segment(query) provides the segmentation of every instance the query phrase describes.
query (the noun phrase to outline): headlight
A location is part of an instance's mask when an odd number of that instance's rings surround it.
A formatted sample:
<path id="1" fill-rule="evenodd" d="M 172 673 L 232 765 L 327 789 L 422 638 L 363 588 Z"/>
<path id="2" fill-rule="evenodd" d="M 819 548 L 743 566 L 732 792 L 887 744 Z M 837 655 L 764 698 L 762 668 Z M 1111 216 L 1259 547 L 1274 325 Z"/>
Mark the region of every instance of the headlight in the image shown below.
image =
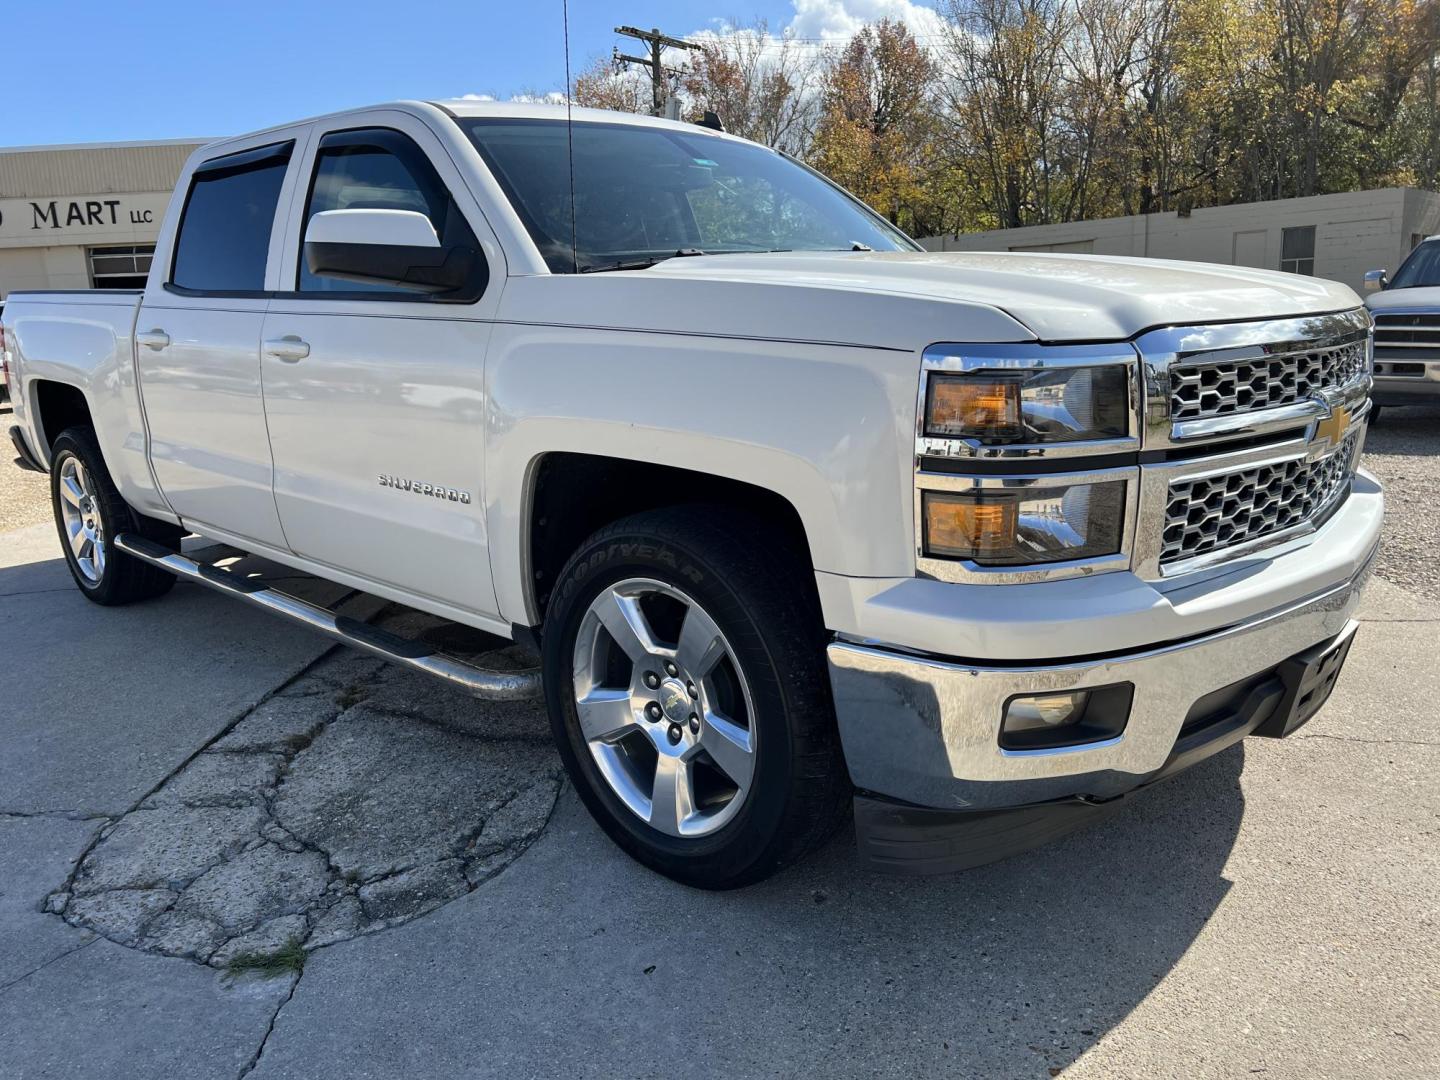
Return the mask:
<path id="1" fill-rule="evenodd" d="M 933 374 L 929 380 L 925 405 L 924 434 L 931 437 L 973 439 L 985 444 L 1070 442 L 1123 438 L 1130 434 L 1129 365 L 1113 364 L 1092 367 L 1036 368 L 1011 372 L 990 371 L 972 374 Z"/>
<path id="2" fill-rule="evenodd" d="M 1034 486 L 1012 489 L 979 488 L 964 492 L 926 491 L 922 493 L 924 554 L 931 557 L 968 559 L 981 566 L 1014 566 L 1074 560 L 1114 554 L 1121 550 L 1126 510 L 1126 482 L 1122 480 L 1065 484 L 1037 480 Z"/>

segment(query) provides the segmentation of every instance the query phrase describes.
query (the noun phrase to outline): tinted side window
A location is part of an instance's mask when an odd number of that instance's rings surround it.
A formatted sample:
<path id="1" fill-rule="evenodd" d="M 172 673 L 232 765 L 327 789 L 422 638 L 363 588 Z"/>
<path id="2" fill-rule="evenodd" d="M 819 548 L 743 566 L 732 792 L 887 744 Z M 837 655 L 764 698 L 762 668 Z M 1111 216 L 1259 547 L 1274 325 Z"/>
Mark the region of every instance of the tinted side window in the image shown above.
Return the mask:
<path id="1" fill-rule="evenodd" d="M 424 213 L 434 228 L 443 249 L 466 247 L 479 257 L 479 244 L 428 156 L 407 136 L 389 129 L 362 129 L 328 134 L 320 144 L 305 214 L 306 228 L 317 213 L 343 209 L 391 209 Z M 410 299 L 425 299 L 423 292 L 398 285 L 364 282 L 310 273 L 302 250 L 297 269 L 297 289 L 303 292 L 329 292 L 398 294 Z M 463 290 L 478 296 L 478 289 Z"/>
<path id="2" fill-rule="evenodd" d="M 180 223 L 172 267 L 171 282 L 183 288 L 209 292 L 263 291 L 272 225 L 293 142 L 235 154 L 205 162 L 194 173 Z"/>

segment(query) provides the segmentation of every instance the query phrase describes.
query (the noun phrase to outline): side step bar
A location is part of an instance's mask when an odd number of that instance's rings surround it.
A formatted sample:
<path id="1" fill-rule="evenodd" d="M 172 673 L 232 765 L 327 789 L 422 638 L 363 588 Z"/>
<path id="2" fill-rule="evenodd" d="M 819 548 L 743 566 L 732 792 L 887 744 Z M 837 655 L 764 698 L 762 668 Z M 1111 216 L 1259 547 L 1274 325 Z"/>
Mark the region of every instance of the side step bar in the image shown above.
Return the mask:
<path id="1" fill-rule="evenodd" d="M 115 548 L 185 579 L 202 584 L 308 627 L 342 643 L 371 653 L 393 663 L 429 674 L 464 689 L 479 698 L 498 701 L 530 700 L 542 696 L 538 670 L 506 672 L 481 669 L 446 655 L 424 642 L 404 638 L 213 566 L 202 564 L 135 534 L 119 534 L 113 541 Z"/>

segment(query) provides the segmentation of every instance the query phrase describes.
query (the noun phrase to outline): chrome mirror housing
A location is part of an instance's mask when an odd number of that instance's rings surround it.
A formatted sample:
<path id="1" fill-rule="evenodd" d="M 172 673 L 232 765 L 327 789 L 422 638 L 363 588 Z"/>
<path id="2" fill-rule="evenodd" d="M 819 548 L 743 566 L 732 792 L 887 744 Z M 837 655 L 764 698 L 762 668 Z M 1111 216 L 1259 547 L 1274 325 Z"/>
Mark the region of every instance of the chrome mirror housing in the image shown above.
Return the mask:
<path id="1" fill-rule="evenodd" d="M 1387 271 L 1383 269 L 1366 271 L 1363 278 L 1363 288 L 1365 292 L 1374 292 L 1384 290 L 1388 285 Z"/>

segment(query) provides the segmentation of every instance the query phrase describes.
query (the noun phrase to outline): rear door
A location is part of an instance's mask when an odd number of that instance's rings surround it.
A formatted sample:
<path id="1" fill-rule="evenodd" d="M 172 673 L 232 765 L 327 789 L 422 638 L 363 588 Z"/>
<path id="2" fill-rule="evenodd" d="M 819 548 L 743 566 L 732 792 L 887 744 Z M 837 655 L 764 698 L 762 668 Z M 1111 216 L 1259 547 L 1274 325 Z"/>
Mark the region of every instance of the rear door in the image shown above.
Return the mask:
<path id="1" fill-rule="evenodd" d="M 381 110 L 346 118 L 345 127 L 317 128 L 295 192 L 284 262 L 285 280 L 264 321 L 262 366 L 269 431 L 275 466 L 275 498 L 291 550 L 305 558 L 464 612 L 491 616 L 497 609 L 489 565 L 482 486 L 485 427 L 484 357 L 505 272 L 497 242 L 444 145 L 424 123 L 409 114 Z M 302 242 L 308 221 L 323 210 L 368 209 L 414 210 L 428 217 L 443 247 L 465 246 L 478 257 L 471 285 L 447 295 L 310 274 Z"/>
<path id="2" fill-rule="evenodd" d="M 290 165 L 302 149 L 306 128 L 229 144 L 195 169 L 171 210 L 158 250 L 169 253 L 168 265 L 155 264 L 138 314 L 135 349 L 155 475 L 170 506 L 192 528 L 282 550 L 287 546 L 272 492 L 273 468 L 261 395 L 259 343 L 268 300 L 271 269 L 282 242 L 289 191 L 293 182 Z"/>

